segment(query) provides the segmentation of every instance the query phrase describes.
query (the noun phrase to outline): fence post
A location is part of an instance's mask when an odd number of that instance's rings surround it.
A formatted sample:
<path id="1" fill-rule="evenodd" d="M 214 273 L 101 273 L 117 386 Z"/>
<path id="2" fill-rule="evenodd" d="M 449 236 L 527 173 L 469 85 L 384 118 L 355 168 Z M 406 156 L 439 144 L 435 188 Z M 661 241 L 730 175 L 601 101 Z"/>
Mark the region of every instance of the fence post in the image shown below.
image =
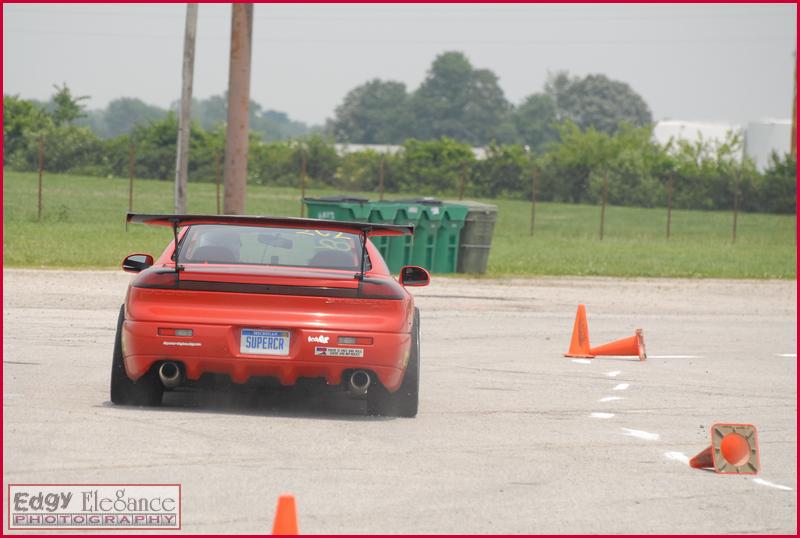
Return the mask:
<path id="1" fill-rule="evenodd" d="M 737 231 L 738 210 L 739 202 L 740 175 L 738 171 L 735 176 L 734 195 L 733 221 L 732 238 L 732 243 L 736 243 Z"/>
<path id="2" fill-rule="evenodd" d="M 216 209 L 218 216 L 221 212 L 220 199 L 220 157 L 218 152 L 215 152 L 215 174 L 216 196 Z"/>
<path id="3" fill-rule="evenodd" d="M 666 237 L 669 241 L 671 230 L 671 220 L 672 202 L 672 198 L 674 186 L 674 172 L 671 172 L 668 184 L 668 189 L 667 194 L 668 198 L 667 203 L 667 222 Z"/>
<path id="4" fill-rule="evenodd" d="M 603 193 L 601 210 L 600 227 L 600 239 L 602 242 L 604 235 L 604 222 L 606 206 L 607 202 L 608 184 L 608 170 L 606 169 L 604 174 L 603 189 Z"/>
<path id="5" fill-rule="evenodd" d="M 462 168 L 461 173 L 459 189 L 459 195 L 458 199 L 463 201 L 464 191 L 465 190 L 466 172 L 467 168 L 465 164 L 462 164 Z"/>
<path id="6" fill-rule="evenodd" d="M 133 187 L 135 172 L 136 149 L 136 145 L 132 143 L 129 150 L 129 196 L 128 213 L 132 212 L 133 191 Z"/>
<path id="7" fill-rule="evenodd" d="M 538 171 L 538 170 L 535 164 L 532 168 L 531 179 L 531 208 L 530 231 L 530 236 L 534 236 L 535 218 L 536 192 Z"/>
<path id="8" fill-rule="evenodd" d="M 384 165 L 385 157 L 386 156 L 382 155 L 379 167 L 379 200 L 383 202 L 384 196 Z"/>
<path id="9" fill-rule="evenodd" d="M 304 217 L 305 210 L 304 203 L 305 194 L 306 180 L 307 160 L 305 151 L 303 148 L 302 153 L 301 183 L 300 211 L 300 218 Z"/>
<path id="10" fill-rule="evenodd" d="M 44 138 L 40 134 L 39 141 L 39 163 L 38 186 L 38 207 L 37 220 L 41 222 L 42 214 L 42 184 L 44 165 Z"/>

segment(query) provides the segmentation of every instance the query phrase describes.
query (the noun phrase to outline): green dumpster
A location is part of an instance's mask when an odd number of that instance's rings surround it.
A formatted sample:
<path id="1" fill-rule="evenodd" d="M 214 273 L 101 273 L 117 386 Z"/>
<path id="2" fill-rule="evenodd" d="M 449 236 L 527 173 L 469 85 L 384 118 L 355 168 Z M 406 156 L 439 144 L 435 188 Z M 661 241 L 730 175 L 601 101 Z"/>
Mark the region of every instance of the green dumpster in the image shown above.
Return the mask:
<path id="1" fill-rule="evenodd" d="M 486 273 L 494 228 L 497 217 L 497 206 L 469 201 L 458 201 L 459 205 L 466 206 L 467 210 L 464 226 L 461 232 L 457 266 L 457 273 Z"/>
<path id="2" fill-rule="evenodd" d="M 414 241 L 414 236 L 399 236 L 391 238 L 391 245 L 387 262 L 390 268 L 393 273 L 398 273 L 403 266 L 411 265 L 412 254 Z M 406 207 L 399 207 L 394 219 L 394 224 L 403 225 L 411 224 L 416 225 L 416 220 L 409 215 Z"/>
<path id="3" fill-rule="evenodd" d="M 374 202 L 369 205 L 370 210 L 368 218 L 369 222 L 384 224 L 390 224 L 394 222 L 395 215 L 398 209 L 395 205 L 381 202 Z M 384 236 L 371 237 L 371 240 L 389 266 L 391 272 L 399 272 L 401 267 L 393 268 L 390 262 L 391 251 L 394 241 L 399 238 Z"/>
<path id="4" fill-rule="evenodd" d="M 343 195 L 316 198 L 311 198 L 307 197 L 303 200 L 307 208 L 308 217 L 329 220 L 352 221 L 367 221 L 370 211 L 370 205 L 367 199 L 353 196 Z"/>
<path id="5" fill-rule="evenodd" d="M 438 220 L 430 212 L 422 210 L 416 223 L 412 253 L 410 264 L 422 267 L 433 272 L 433 264 L 436 245 L 436 233 L 438 226 Z"/>
<path id="6" fill-rule="evenodd" d="M 396 237 L 375 237 L 371 239 L 381 253 L 391 272 L 398 273 L 402 267 L 411 264 L 412 256 L 412 249 L 414 242 L 414 236 L 398 236 Z M 368 221 L 378 223 L 404 225 L 410 224 L 417 226 L 419 210 L 409 211 L 409 204 L 401 202 L 388 201 L 371 202 L 371 212 Z"/>
<path id="7" fill-rule="evenodd" d="M 435 273 L 454 273 L 460 266 L 459 258 L 463 254 L 460 245 L 466 218 L 470 211 L 469 203 L 444 202 L 430 198 L 370 202 L 366 199 L 345 195 L 318 198 L 304 198 L 309 217 L 333 220 L 374 222 L 383 224 L 414 225 L 415 231 L 414 236 L 382 237 L 372 237 L 372 241 L 383 257 L 392 273 L 398 273 L 403 266 L 415 264 Z"/>
<path id="8" fill-rule="evenodd" d="M 441 201 L 431 198 L 420 198 L 416 199 L 399 200 L 396 202 L 404 205 L 407 216 L 415 225 L 415 231 L 411 257 L 407 264 L 419 266 L 434 272 L 438 232 L 444 212 L 444 208 Z"/>
<path id="9" fill-rule="evenodd" d="M 469 210 L 467 206 L 453 203 L 446 203 L 442 205 L 443 212 L 441 222 L 437 232 L 436 245 L 433 267 L 434 273 L 456 273 L 457 267 L 461 232 L 464 226 L 466 217 Z"/>

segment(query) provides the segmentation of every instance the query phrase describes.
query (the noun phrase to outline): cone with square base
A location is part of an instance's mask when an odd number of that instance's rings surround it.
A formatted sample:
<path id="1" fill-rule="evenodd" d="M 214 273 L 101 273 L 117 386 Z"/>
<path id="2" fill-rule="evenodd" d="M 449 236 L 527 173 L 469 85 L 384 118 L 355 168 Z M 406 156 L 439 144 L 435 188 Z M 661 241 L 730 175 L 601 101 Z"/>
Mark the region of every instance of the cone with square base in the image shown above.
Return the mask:
<path id="1" fill-rule="evenodd" d="M 711 426 L 711 445 L 689 461 L 692 468 L 711 469 L 720 474 L 757 474 L 760 469 L 760 460 L 757 439 L 757 432 L 755 426 L 748 424 L 737 424 L 719 423 Z"/>
<path id="2" fill-rule="evenodd" d="M 585 305 L 579 303 L 574 326 L 569 351 L 563 355 L 566 357 L 585 358 L 591 358 L 594 356 L 590 352 L 589 336 Z"/>
<path id="3" fill-rule="evenodd" d="M 643 333 L 643 329 L 636 329 L 633 336 L 619 340 L 593 348 L 589 348 L 589 354 L 595 356 L 638 356 L 640 361 L 647 360 Z"/>
<path id="4" fill-rule="evenodd" d="M 288 494 L 279 496 L 272 532 L 273 535 L 295 535 L 299 534 L 297 520 L 295 499 L 293 495 Z"/>

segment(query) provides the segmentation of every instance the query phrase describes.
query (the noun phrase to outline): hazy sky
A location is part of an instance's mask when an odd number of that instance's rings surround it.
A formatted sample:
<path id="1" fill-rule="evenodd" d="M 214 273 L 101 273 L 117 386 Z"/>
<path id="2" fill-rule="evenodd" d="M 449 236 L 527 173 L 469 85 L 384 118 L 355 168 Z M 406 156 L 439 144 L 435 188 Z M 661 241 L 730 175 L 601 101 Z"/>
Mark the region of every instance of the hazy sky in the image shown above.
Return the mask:
<path id="1" fill-rule="evenodd" d="M 463 50 L 475 66 L 495 71 L 508 99 L 517 105 L 525 96 L 541 90 L 549 71 L 567 70 L 574 74 L 602 73 L 627 82 L 648 101 L 656 119 L 673 118 L 740 122 L 767 117 L 790 118 L 796 27 L 796 5 L 597 5 L 441 4 L 314 5 L 269 4 L 255 6 L 251 95 L 256 102 L 311 124 L 328 118 L 350 89 L 372 78 L 402 80 L 411 91 L 419 85 L 436 54 L 449 50 Z M 115 97 L 130 96 L 164 107 L 179 98 L 185 6 L 180 4 L 72 4 L 3 5 L 3 91 L 43 100 L 51 96 L 53 84 L 65 82 L 78 94 L 91 95 L 90 108 L 102 107 Z M 230 27 L 230 5 L 200 5 L 195 73 L 195 96 L 200 98 L 226 91 Z"/>

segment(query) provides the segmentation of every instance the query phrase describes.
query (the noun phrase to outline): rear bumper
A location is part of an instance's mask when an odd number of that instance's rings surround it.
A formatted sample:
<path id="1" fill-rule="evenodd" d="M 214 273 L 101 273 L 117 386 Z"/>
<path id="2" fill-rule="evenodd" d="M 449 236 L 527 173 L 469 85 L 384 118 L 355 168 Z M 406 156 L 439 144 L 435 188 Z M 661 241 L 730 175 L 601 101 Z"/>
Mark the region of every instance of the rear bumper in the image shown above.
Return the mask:
<path id="1" fill-rule="evenodd" d="M 198 380 L 204 373 L 227 374 L 234 383 L 246 383 L 250 377 L 274 377 L 283 385 L 294 385 L 299 378 L 324 378 L 329 385 L 341 384 L 345 370 L 366 369 L 375 373 L 382 385 L 391 391 L 397 390 L 401 384 L 410 351 L 410 333 L 370 333 L 347 330 L 314 330 L 285 327 L 268 327 L 290 331 L 289 355 L 284 356 L 240 354 L 240 336 L 242 327 L 233 325 L 211 325 L 164 323 L 126 320 L 123 325 L 122 340 L 126 371 L 130 379 L 137 379 L 147 372 L 155 362 L 170 360 L 183 363 L 188 380 Z M 363 357 L 331 357 L 316 355 L 315 350 L 320 347 L 363 349 Z M 194 332 L 191 337 L 158 336 L 158 328 L 166 326 L 170 328 L 190 328 Z M 336 342 L 339 336 L 368 337 L 374 339 L 371 345 L 341 345 Z"/>

